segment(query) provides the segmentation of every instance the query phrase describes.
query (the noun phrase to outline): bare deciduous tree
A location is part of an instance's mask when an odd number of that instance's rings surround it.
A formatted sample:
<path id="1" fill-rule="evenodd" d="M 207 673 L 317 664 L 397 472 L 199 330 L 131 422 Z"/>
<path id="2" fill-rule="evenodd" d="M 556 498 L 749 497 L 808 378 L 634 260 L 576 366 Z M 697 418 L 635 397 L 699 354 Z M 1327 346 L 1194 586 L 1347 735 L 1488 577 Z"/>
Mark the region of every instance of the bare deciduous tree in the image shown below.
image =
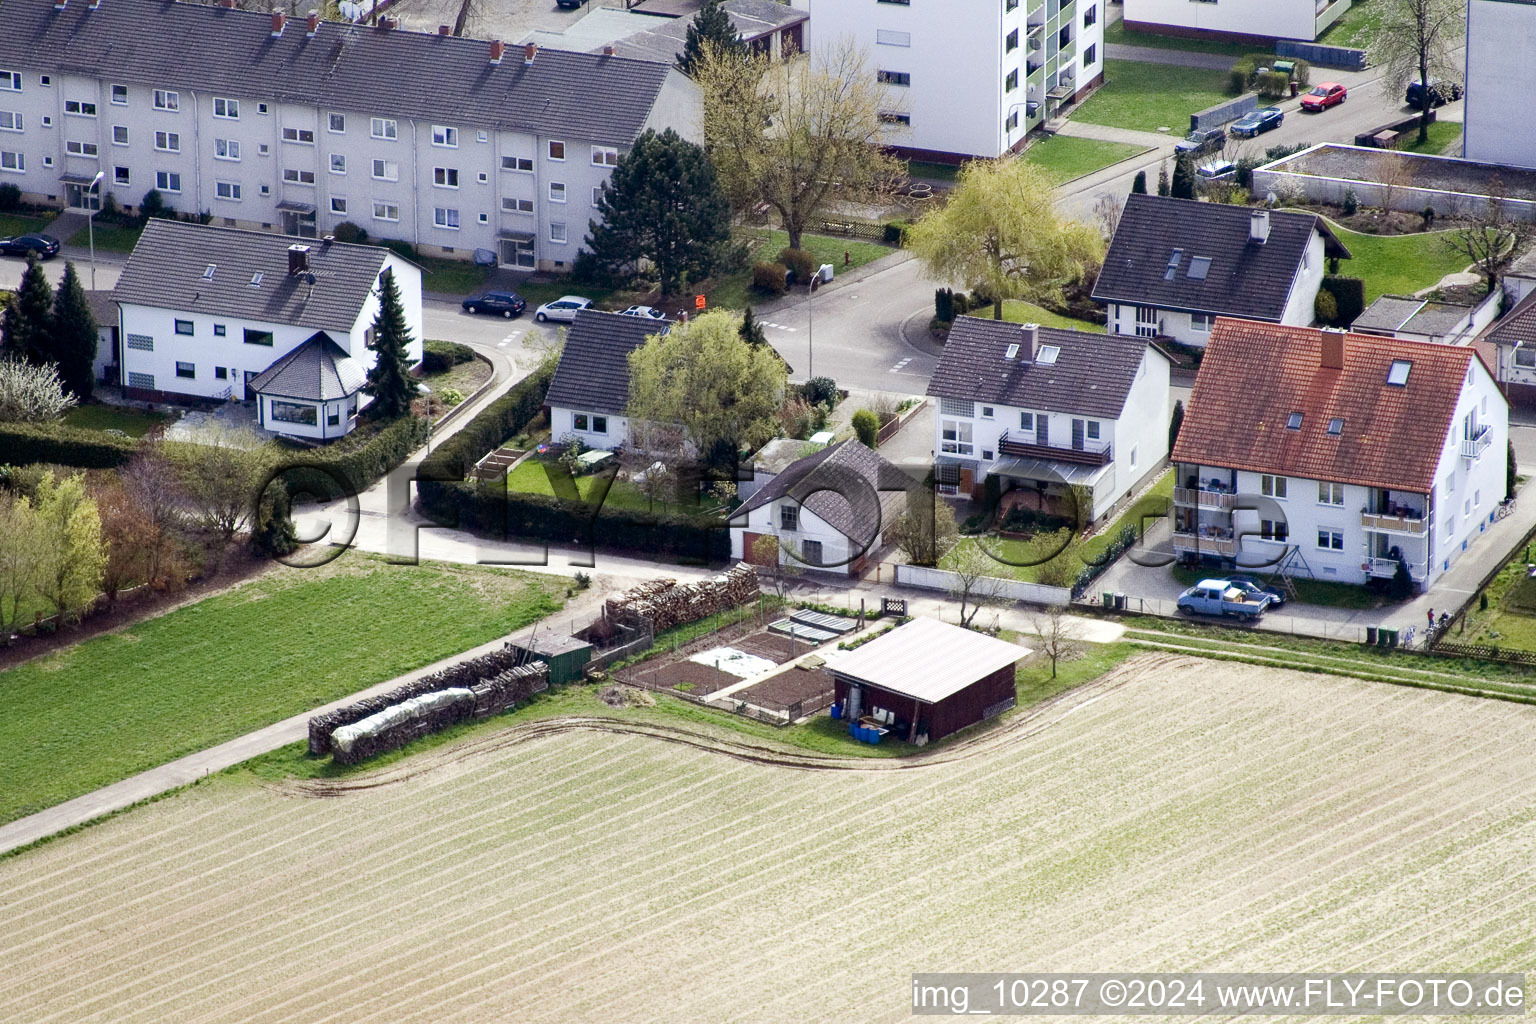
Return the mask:
<path id="1" fill-rule="evenodd" d="M 862 51 L 849 39 L 810 55 L 774 61 L 765 56 L 707 46 L 695 74 L 704 94 L 704 136 L 723 188 L 739 210 L 765 203 L 778 213 L 792 248 L 800 248 L 804 231 L 838 198 L 863 198 L 886 187 L 900 175 L 900 165 L 883 150 L 884 130 L 880 117 L 884 94 Z"/>
<path id="2" fill-rule="evenodd" d="M 1077 623 L 1063 606 L 1052 605 L 1028 616 L 1031 628 L 1036 635 L 1038 648 L 1050 661 L 1052 679 L 1056 678 L 1058 662 L 1072 657 L 1080 648 L 1080 631 Z"/>
<path id="3" fill-rule="evenodd" d="M 1409 82 L 1415 78 L 1422 83 L 1459 81 L 1461 76 L 1459 56 L 1466 34 L 1466 4 L 1458 0 L 1381 0 L 1378 31 L 1369 48 L 1373 61 L 1384 67 L 1386 86 L 1401 93 Z M 1432 106 L 1425 98 L 1419 123 L 1418 140 L 1421 145 L 1427 142 Z"/>
<path id="4" fill-rule="evenodd" d="M 998 575 L 1005 569 L 1000 563 L 975 543 L 958 544 L 941 566 L 955 575 L 949 590 L 950 595 L 960 603 L 960 625 L 969 627 L 982 608 L 1009 603 L 1006 591 L 1009 582 Z"/>
<path id="5" fill-rule="evenodd" d="M 1509 214 L 1505 203 L 1502 183 L 1495 177 L 1489 188 L 1489 201 L 1466 218 L 1467 223 L 1449 233 L 1444 240 L 1446 245 L 1466 258 L 1485 279 L 1489 294 L 1494 291 L 1502 274 L 1531 236 L 1532 224 Z"/>
<path id="6" fill-rule="evenodd" d="M 959 534 L 953 510 L 929 488 L 913 488 L 908 494 L 905 511 L 900 514 L 892 525 L 895 542 L 909 564 L 921 566 L 934 566 L 953 546 Z"/>

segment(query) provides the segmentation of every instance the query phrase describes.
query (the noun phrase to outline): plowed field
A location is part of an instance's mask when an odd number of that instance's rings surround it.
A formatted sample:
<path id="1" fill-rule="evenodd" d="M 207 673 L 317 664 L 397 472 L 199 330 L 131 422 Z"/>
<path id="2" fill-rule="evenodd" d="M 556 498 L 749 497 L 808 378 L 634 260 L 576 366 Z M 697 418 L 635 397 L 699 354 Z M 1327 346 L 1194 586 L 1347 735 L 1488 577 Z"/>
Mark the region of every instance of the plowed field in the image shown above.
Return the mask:
<path id="1" fill-rule="evenodd" d="M 413 1022 L 906 1022 L 912 970 L 1530 970 L 1536 868 L 1536 708 L 1322 676 L 1150 654 L 976 739 L 934 749 L 926 761 L 846 762 L 804 754 L 779 756 L 754 741 L 693 726 L 628 726 L 592 719 L 537 723 L 440 748 L 345 782 L 262 783 L 240 776 L 222 778 L 0 863 L 0 1021 L 361 1024 Z"/>

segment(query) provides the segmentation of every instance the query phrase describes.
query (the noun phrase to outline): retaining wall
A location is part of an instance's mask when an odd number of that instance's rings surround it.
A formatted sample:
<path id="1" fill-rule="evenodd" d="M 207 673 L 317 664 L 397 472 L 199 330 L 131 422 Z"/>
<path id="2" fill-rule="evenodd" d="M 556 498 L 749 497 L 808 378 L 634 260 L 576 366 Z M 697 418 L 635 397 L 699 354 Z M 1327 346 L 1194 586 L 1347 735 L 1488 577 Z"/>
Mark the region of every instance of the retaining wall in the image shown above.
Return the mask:
<path id="1" fill-rule="evenodd" d="M 995 592 L 1012 600 L 1046 605 L 1069 606 L 1071 599 L 1070 591 L 1066 588 L 1009 580 L 1001 580 Z M 955 587 L 959 577 L 955 572 L 933 568 L 900 564 L 896 566 L 896 584 L 931 590 L 949 592 Z"/>
<path id="2" fill-rule="evenodd" d="M 1363 71 L 1367 65 L 1368 54 L 1366 50 L 1289 40 L 1276 41 L 1276 56 L 1282 58 L 1300 58 L 1317 67 L 1325 67 L 1351 71 Z"/>

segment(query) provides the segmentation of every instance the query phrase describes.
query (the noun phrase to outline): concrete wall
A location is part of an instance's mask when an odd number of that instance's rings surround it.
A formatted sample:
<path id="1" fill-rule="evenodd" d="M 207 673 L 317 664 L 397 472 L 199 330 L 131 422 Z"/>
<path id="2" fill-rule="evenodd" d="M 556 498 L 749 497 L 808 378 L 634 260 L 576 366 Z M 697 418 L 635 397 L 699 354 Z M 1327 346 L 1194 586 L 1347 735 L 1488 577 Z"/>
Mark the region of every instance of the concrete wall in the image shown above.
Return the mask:
<path id="1" fill-rule="evenodd" d="M 1307 151 L 1254 170 L 1252 192 L 1257 195 L 1272 191 L 1283 198 L 1293 194 L 1318 202 L 1341 204 L 1347 191 L 1353 190 L 1360 206 L 1386 206 L 1386 189 L 1377 181 L 1366 181 L 1332 177 L 1289 169 L 1300 167 L 1306 154 L 1325 147 L 1350 150 L 1382 159 L 1382 152 L 1363 148 L 1325 143 Z M 1391 207 L 1396 210 L 1417 213 L 1429 205 L 1440 215 L 1475 216 L 1486 210 L 1490 202 L 1489 196 L 1474 193 L 1401 186 L 1391 188 Z M 1505 215 L 1519 219 L 1536 221 L 1536 200 L 1506 198 L 1501 201 Z M 1455 158 L 1404 154 L 1395 154 L 1393 159 L 1418 160 L 1443 160 L 1453 164 L 1463 162 Z"/>
<path id="2" fill-rule="evenodd" d="M 1526 4 L 1487 0 L 1469 0 L 1466 49 L 1465 154 L 1468 159 L 1536 168 L 1536 136 L 1528 130 L 1530 97 L 1536 94 L 1536 69 L 1529 57 L 1536 49 L 1536 9 Z"/>
<path id="3" fill-rule="evenodd" d="M 1063 606 L 1070 604 L 1071 596 L 1070 589 L 1011 580 L 1005 580 L 987 587 L 990 593 L 995 586 L 995 592 L 1013 601 L 1022 601 L 1037 604 Z M 959 578 L 955 573 L 935 568 L 898 564 L 896 568 L 896 582 L 901 585 L 936 591 L 951 591 Z M 1003 572 L 1007 567 L 1000 564 L 998 569 Z"/>

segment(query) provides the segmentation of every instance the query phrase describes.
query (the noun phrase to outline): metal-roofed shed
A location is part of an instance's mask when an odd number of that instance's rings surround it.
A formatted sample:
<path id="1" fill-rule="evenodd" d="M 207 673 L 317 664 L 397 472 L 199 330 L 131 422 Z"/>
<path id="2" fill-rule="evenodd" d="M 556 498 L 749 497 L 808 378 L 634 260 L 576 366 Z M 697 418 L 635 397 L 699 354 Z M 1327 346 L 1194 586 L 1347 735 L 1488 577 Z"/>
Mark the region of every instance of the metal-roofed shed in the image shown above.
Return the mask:
<path id="1" fill-rule="evenodd" d="M 839 711 L 853 723 L 868 718 L 911 742 L 937 739 L 1001 713 L 1015 704 L 1015 665 L 1030 653 L 1030 649 L 934 619 L 919 617 L 847 653 L 830 658 L 826 667 L 834 679 Z"/>

